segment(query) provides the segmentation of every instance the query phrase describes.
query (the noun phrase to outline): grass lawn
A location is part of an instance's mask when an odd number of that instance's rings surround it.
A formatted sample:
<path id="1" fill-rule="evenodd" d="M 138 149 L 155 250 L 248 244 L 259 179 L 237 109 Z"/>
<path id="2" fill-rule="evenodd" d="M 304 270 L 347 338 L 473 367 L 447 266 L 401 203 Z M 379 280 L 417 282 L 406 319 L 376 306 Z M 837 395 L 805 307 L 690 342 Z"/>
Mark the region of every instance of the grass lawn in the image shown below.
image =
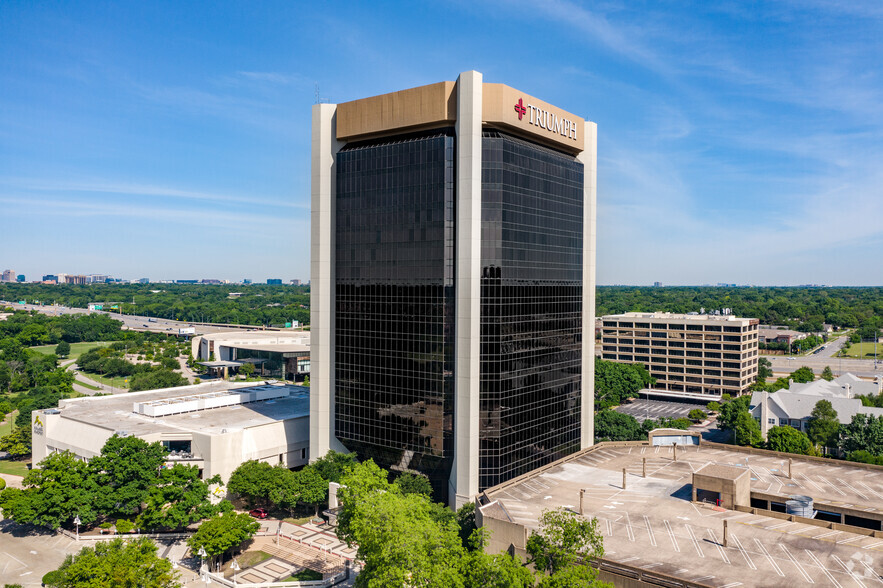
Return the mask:
<path id="1" fill-rule="evenodd" d="M 875 344 L 872 342 L 863 342 L 856 344 L 850 344 L 845 351 L 845 356 L 866 359 L 873 359 L 875 352 Z M 883 344 L 877 343 L 876 347 L 878 359 L 883 357 Z"/>
<path id="2" fill-rule="evenodd" d="M 236 558 L 239 564 L 242 569 L 256 565 L 272 557 L 270 554 L 262 551 L 246 551 Z"/>
<path id="3" fill-rule="evenodd" d="M 84 376 L 90 379 L 101 383 L 107 386 L 117 388 L 128 388 L 128 384 L 126 381 L 130 378 L 121 376 L 113 378 L 106 377 L 101 375 L 88 372 L 81 372 Z"/>
<path id="4" fill-rule="evenodd" d="M 0 460 L 0 473 L 20 476 L 24 476 L 29 472 L 28 467 L 29 461 Z"/>
<path id="5" fill-rule="evenodd" d="M 17 409 L 7 416 L 5 421 L 2 423 L 0 423 L 0 437 L 4 436 L 10 433 L 14 426 L 14 421 L 18 414 Z"/>
<path id="6" fill-rule="evenodd" d="M 323 580 L 323 574 L 309 569 L 305 569 L 281 581 L 283 582 L 296 581 L 308 581 Z"/>
<path id="7" fill-rule="evenodd" d="M 68 359 L 75 359 L 90 349 L 97 347 L 104 347 L 109 345 L 113 342 L 80 342 L 71 344 L 71 350 Z M 50 355 L 55 353 L 56 345 L 44 345 L 40 346 L 30 347 L 31 350 L 44 354 Z"/>
<path id="8" fill-rule="evenodd" d="M 297 525 L 302 525 L 308 523 L 313 517 L 312 515 L 298 518 L 283 518 L 284 522 Z"/>
<path id="9" fill-rule="evenodd" d="M 97 391 L 101 389 L 99 387 L 88 384 L 80 380 L 75 380 L 75 383 L 86 388 Z"/>

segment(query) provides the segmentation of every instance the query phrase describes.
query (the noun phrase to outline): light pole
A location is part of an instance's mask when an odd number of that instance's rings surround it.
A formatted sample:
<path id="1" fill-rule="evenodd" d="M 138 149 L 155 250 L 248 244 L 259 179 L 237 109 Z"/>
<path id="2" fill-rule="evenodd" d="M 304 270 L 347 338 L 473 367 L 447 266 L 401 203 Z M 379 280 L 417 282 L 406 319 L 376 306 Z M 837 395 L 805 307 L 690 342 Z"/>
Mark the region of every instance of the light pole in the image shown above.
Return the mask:
<path id="1" fill-rule="evenodd" d="M 207 555 L 207 553 L 202 545 L 198 551 L 198 555 L 201 557 L 201 562 L 200 571 L 205 574 L 207 572 L 207 568 L 205 564 L 204 560 Z"/>
<path id="2" fill-rule="evenodd" d="M 77 515 L 73 521 L 76 526 L 76 531 L 77 541 L 79 541 L 79 526 L 81 523 L 81 521 L 78 515 Z"/>
<path id="3" fill-rule="evenodd" d="M 234 572 L 233 577 L 233 582 L 234 588 L 235 588 L 236 584 L 236 572 L 240 571 L 240 567 L 236 559 L 234 557 L 231 564 L 231 568 Z"/>

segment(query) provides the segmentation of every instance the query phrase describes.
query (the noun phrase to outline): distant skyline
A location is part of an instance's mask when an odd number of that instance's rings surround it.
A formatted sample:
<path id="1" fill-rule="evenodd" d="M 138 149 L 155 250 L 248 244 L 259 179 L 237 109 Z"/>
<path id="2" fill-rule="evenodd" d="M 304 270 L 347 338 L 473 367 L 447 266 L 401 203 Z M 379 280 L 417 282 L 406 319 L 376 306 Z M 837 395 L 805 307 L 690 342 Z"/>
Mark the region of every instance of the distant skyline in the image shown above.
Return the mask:
<path id="1" fill-rule="evenodd" d="M 340 102 L 445 80 L 471 68 L 482 72 L 486 82 L 502 82 L 598 123 L 598 225 L 597 278 L 599 284 L 661 284 L 883 285 L 883 166 L 883 4 L 826 0 L 703 3 L 524 1 L 384 2 L 134 2 L 40 3 L 11 0 L 0 4 L 0 266 L 32 279 L 48 273 L 103 273 L 128 279 L 309 279 L 310 115 L 317 93 L 322 101 Z"/>

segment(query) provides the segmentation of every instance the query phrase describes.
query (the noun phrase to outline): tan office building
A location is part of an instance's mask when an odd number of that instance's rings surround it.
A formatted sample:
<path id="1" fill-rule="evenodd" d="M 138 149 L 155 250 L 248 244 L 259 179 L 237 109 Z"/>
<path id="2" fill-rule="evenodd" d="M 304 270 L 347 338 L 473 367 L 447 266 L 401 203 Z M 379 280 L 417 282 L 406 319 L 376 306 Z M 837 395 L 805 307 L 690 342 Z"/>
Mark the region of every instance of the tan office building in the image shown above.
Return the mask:
<path id="1" fill-rule="evenodd" d="M 758 320 L 731 316 L 628 312 L 624 314 L 604 316 L 602 326 L 602 358 L 608 360 L 644 364 L 658 383 L 653 388 L 681 394 L 699 394 L 719 397 L 723 392 L 734 396 L 744 393 L 756 379 L 758 356 Z"/>

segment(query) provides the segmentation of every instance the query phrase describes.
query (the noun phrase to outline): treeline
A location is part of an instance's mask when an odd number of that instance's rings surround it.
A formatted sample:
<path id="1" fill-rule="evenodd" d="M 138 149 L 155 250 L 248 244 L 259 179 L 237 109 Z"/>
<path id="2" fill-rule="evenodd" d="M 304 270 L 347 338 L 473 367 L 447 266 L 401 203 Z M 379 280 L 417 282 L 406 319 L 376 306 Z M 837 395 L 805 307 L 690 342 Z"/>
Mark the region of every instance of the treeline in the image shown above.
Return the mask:
<path id="1" fill-rule="evenodd" d="M 187 385 L 187 380 L 174 370 L 179 369 L 179 364 L 176 358 L 178 350 L 176 345 L 166 345 L 158 355 L 151 354 L 151 358 L 158 362 L 158 366 L 148 362 L 140 363 L 133 363 L 123 358 L 122 354 L 126 349 L 126 342 L 117 342 L 108 347 L 97 347 L 89 350 L 80 356 L 77 363 L 81 371 L 89 373 L 112 377 L 130 377 L 129 388 L 131 392 L 146 390 L 175 387 Z M 136 347 L 133 352 L 141 349 Z"/>
<path id="2" fill-rule="evenodd" d="M 286 322 L 297 321 L 303 324 L 309 324 L 310 306 L 309 286 L 267 285 L 204 285 L 182 284 L 115 284 L 69 285 L 17 284 L 1 283 L 0 288 L 0 299 L 12 302 L 22 301 L 47 305 L 55 303 L 68 307 L 87 308 L 89 303 L 117 304 L 120 308 L 111 310 L 109 305 L 102 310 L 132 315 L 153 316 L 189 322 L 212 322 L 219 323 L 284 326 Z M 230 298 L 230 293 L 241 293 L 240 297 Z"/>
<path id="3" fill-rule="evenodd" d="M 121 437 L 114 435 L 105 443 L 100 455 L 85 463 L 69 452 L 52 453 L 24 477 L 22 489 L 7 488 L 0 492 L 0 506 L 5 516 L 19 523 L 28 523 L 54 529 L 64 526 L 71 528 L 76 516 L 86 528 L 116 519 L 116 527 L 156 530 L 180 529 L 220 512 L 233 509 L 226 501 L 214 506 L 209 499 L 209 484 L 222 482 L 219 478 L 200 480 L 198 467 L 180 464 L 164 467 L 168 451 L 158 442 L 148 443 L 136 437 Z"/>
<path id="4" fill-rule="evenodd" d="M 596 291 L 596 314 L 600 316 L 631 311 L 664 311 L 676 313 L 699 312 L 703 307 L 708 311 L 730 307 L 734 314 L 741 317 L 758 318 L 764 324 L 785 325 L 804 332 L 820 331 L 823 323 L 852 328 L 870 327 L 879 328 L 883 325 L 883 287 L 840 287 L 822 288 L 800 287 L 643 287 L 599 286 Z"/>
<path id="5" fill-rule="evenodd" d="M 64 341 L 69 343 L 99 341 L 113 341 L 125 338 L 128 334 L 121 330 L 122 323 L 106 315 L 98 314 L 64 315 L 56 317 L 23 311 L 17 311 L 0 323 L 0 346 L 17 345 L 23 347 L 58 343 Z"/>

